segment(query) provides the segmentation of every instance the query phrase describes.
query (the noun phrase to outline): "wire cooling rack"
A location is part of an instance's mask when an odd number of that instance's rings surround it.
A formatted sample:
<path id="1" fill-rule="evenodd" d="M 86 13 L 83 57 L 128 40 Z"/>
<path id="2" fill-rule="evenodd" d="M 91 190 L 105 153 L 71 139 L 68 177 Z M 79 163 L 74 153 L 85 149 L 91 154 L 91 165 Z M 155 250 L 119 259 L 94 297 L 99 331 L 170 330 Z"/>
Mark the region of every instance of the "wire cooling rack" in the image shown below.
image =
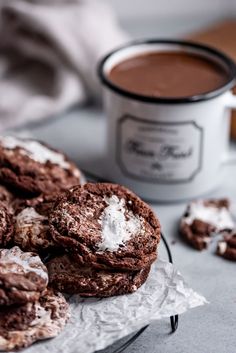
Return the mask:
<path id="1" fill-rule="evenodd" d="M 120 353 L 125 351 L 132 343 L 136 341 L 138 337 L 142 335 L 143 332 L 147 329 L 149 325 L 146 326 L 142 328 L 137 332 L 130 337 L 120 346 L 113 351 L 111 352 L 114 353 Z M 162 232 L 161 237 L 161 238 L 165 247 L 168 257 L 169 262 L 173 264 L 173 260 L 171 251 L 167 241 Z M 169 333 L 173 333 L 177 330 L 178 326 L 178 322 L 179 320 L 178 315 L 174 315 L 176 316 L 171 316 L 170 319 L 171 332 Z"/>

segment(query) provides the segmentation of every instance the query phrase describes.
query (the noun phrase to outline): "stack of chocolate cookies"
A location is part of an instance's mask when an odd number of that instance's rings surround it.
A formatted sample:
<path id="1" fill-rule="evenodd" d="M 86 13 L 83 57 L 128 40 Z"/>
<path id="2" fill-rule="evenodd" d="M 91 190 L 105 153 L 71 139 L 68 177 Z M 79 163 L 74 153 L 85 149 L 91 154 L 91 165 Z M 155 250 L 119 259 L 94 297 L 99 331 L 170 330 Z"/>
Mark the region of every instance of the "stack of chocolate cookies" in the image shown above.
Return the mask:
<path id="1" fill-rule="evenodd" d="M 69 307 L 64 297 L 59 293 L 55 292 L 51 289 L 47 288 L 48 280 L 47 270 L 45 266 L 37 255 L 30 252 L 22 252 L 19 247 L 14 247 L 10 249 L 0 249 L 0 351 L 14 351 L 28 346 L 36 341 L 57 336 L 65 325 L 69 318 Z"/>
<path id="2" fill-rule="evenodd" d="M 53 337 L 58 335 L 65 325 L 69 318 L 69 306 L 63 295 L 54 290 L 50 285 L 48 288 L 48 272 L 43 260 L 48 253 L 57 249 L 50 235 L 48 220 L 48 216 L 57 195 L 62 193 L 69 187 L 81 182 L 81 174 L 74 164 L 67 159 L 63 154 L 37 141 L 6 137 L 0 137 L 0 351 L 6 351 L 17 350 L 28 346 L 36 341 Z"/>
<path id="3" fill-rule="evenodd" d="M 49 217 L 50 234 L 55 242 L 64 249 L 65 254 L 60 257 L 56 257 L 48 263 L 49 277 L 53 287 L 61 291 L 72 294 L 76 293 L 85 296 L 105 297 L 135 292 L 145 281 L 149 273 L 151 265 L 157 257 L 157 246 L 160 240 L 160 224 L 150 207 L 127 189 L 119 185 L 104 183 L 88 183 L 83 186 L 79 185 L 72 188 L 63 196 L 57 200 Z"/>
<path id="4" fill-rule="evenodd" d="M 160 224 L 149 206 L 124 187 L 112 184 L 90 183 L 85 184 L 78 168 L 62 153 L 38 141 L 8 137 L 0 137 L 0 350 L 14 350 L 25 347 L 38 340 L 55 336 L 62 330 L 69 317 L 68 304 L 60 292 L 85 296 L 105 297 L 135 292 L 146 280 L 152 264 L 157 256 L 157 247 L 160 240 Z"/>
<path id="5" fill-rule="evenodd" d="M 38 141 L 27 139 L 21 139 L 9 136 L 0 137 L 0 222 L 1 226 L 0 235 L 0 245 L 4 246 L 17 245 L 23 250 L 28 251 L 34 251 L 41 253 L 55 247 L 49 233 L 48 217 L 49 213 L 57 197 L 71 186 L 80 184 L 81 180 L 81 173 L 75 165 L 62 153 Z"/>

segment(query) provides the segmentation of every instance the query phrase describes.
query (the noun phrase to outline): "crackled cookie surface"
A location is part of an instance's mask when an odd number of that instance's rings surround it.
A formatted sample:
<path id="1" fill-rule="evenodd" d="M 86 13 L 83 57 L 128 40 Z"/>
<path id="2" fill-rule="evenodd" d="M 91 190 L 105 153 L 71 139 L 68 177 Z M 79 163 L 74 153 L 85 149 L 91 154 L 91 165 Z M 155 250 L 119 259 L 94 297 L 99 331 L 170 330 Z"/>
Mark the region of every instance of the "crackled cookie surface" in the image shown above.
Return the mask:
<path id="1" fill-rule="evenodd" d="M 181 220 L 180 227 L 180 232 L 184 240 L 195 248 L 199 250 L 206 248 L 211 240 L 211 236 L 217 233 L 221 233 L 225 231 L 231 231 L 234 227 L 234 222 L 230 213 L 229 208 L 229 201 L 226 199 L 218 199 L 214 200 L 198 200 L 193 202 L 189 204 L 185 213 Z"/>
<path id="2" fill-rule="evenodd" d="M 0 201 L 8 205 L 12 205 L 11 204 L 14 199 L 14 196 L 7 188 L 2 185 L 0 185 Z"/>
<path id="3" fill-rule="evenodd" d="M 46 290 L 43 294 L 36 302 L 18 306 L 13 306 L 1 308 L 0 315 L 0 351 L 15 351 L 29 346 L 39 340 L 43 340 L 57 336 L 61 331 L 70 317 L 69 310 L 69 306 L 63 296 L 59 293 L 55 293 L 51 290 Z"/>
<path id="4" fill-rule="evenodd" d="M 74 262 L 66 255 L 52 259 L 47 265 L 49 273 L 49 280 L 51 285 L 58 290 L 70 294 L 79 294 L 82 296 L 107 297 L 135 292 L 146 280 L 150 270 L 150 267 L 137 271 L 112 271 L 95 269 L 89 266 L 82 266 Z"/>
<path id="5" fill-rule="evenodd" d="M 0 201 L 0 248 L 6 246 L 11 242 L 13 237 L 14 223 L 12 212 L 10 207 L 6 202 Z"/>
<path id="6" fill-rule="evenodd" d="M 52 193 L 60 191 L 72 186 L 80 183 L 80 172 L 73 163 L 68 160 L 64 154 L 38 141 L 29 139 L 21 139 L 10 136 L 2 136 L 0 139 L 0 182 L 5 185 L 7 185 L 15 191 L 26 196 L 36 196 L 42 193 Z"/>
<path id="7" fill-rule="evenodd" d="M 217 254 L 229 260 L 236 261 L 236 232 L 234 231 L 229 234 L 224 235 L 223 239 L 218 242 L 217 250 Z"/>
<path id="8" fill-rule="evenodd" d="M 15 229 L 13 238 L 14 244 L 18 245 L 22 249 L 26 251 L 33 251 L 40 252 L 53 247 L 54 243 L 49 231 L 48 217 L 42 214 L 38 213 L 34 207 L 26 207 L 18 213 L 15 217 Z"/>
<path id="9" fill-rule="evenodd" d="M 52 248 L 57 248 L 58 246 L 53 240 L 50 234 L 49 227 L 48 216 L 54 204 L 58 194 L 42 194 L 39 196 L 34 198 L 28 199 L 22 199 L 18 198 L 14 200 L 13 206 L 15 214 L 15 229 L 13 239 L 15 244 L 25 251 L 30 251 L 43 252 L 46 250 L 52 250 Z"/>
<path id="10" fill-rule="evenodd" d="M 115 268 L 133 270 L 139 270 L 150 265 L 156 258 L 156 254 L 157 246 L 160 240 L 160 225 L 151 208 L 129 190 L 119 185 L 104 183 L 98 183 L 96 184 L 88 183 L 83 186 L 77 186 L 71 189 L 55 203 L 54 211 L 50 215 L 50 226 L 52 237 L 66 249 L 73 253 L 74 260 L 81 264 L 89 264 L 93 267 L 102 268 Z"/>
<path id="11" fill-rule="evenodd" d="M 12 202 L 12 207 L 16 215 L 26 208 L 31 207 L 32 207 L 40 214 L 47 216 L 54 205 L 55 201 L 58 197 L 58 193 L 53 193 L 47 194 L 43 193 L 45 194 L 40 194 L 39 196 L 31 198 L 23 198 L 15 197 L 13 201 Z"/>
<path id="12" fill-rule="evenodd" d="M 0 249 L 0 305 L 22 304 L 23 303 L 32 302 L 36 300 L 40 297 L 41 292 L 45 290 L 48 282 L 48 278 L 47 269 L 36 254 L 28 252 L 23 252 L 16 246 L 10 249 Z"/>

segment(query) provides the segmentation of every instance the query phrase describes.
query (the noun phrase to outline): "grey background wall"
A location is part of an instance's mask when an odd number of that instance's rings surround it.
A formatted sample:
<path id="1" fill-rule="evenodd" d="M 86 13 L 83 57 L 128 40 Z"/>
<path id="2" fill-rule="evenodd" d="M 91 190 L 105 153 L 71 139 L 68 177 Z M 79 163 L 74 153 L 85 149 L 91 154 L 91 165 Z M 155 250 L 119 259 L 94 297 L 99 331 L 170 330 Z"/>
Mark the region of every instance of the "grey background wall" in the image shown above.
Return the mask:
<path id="1" fill-rule="evenodd" d="M 156 19 L 166 17 L 179 16 L 179 17 L 207 15 L 211 16 L 216 15 L 218 16 L 223 14 L 227 15 L 231 13 L 233 7 L 236 13 L 236 0 L 168 0 L 109 0 L 116 10 L 120 18 L 125 19 L 133 19 L 147 17 L 156 17 Z"/>
<path id="2" fill-rule="evenodd" d="M 190 33 L 208 26 L 218 20 L 231 17 L 236 17 L 236 0 L 110 0 L 110 2 L 113 6 L 123 27 L 129 31 L 134 37 L 145 37 L 149 36 L 158 37 L 168 37 L 179 36 Z"/>

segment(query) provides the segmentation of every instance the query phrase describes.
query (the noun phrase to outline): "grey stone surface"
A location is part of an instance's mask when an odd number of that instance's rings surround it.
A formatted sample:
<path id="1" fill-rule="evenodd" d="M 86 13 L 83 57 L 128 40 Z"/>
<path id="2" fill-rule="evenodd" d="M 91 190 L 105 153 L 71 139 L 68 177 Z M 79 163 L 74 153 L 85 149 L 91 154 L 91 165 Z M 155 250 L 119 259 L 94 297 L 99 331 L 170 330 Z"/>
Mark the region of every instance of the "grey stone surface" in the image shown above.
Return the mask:
<path id="1" fill-rule="evenodd" d="M 183 212 L 186 205 L 182 203 L 165 205 L 158 204 L 152 205 L 161 221 L 163 231 L 171 246 L 175 265 L 181 272 L 191 286 L 202 294 L 209 300 L 210 304 L 203 307 L 194 309 L 181 316 L 178 331 L 170 336 L 170 326 L 168 320 L 163 321 L 152 324 L 139 339 L 126 350 L 127 353 L 159 353 L 236 353 L 236 264 L 222 259 L 214 255 L 214 248 L 200 253 L 190 248 L 181 241 L 177 232 L 179 218 Z M 29 127 L 29 131 L 35 136 L 64 150 L 72 158 L 76 161 L 81 168 L 102 177 L 102 162 L 104 155 L 105 127 L 105 120 L 101 110 L 92 108 L 79 109 L 75 108 L 63 116 L 49 121 L 45 124 Z M 209 196 L 228 196 L 236 204 L 236 188 L 235 184 L 236 174 L 236 165 L 233 164 L 225 167 L 225 177 L 220 188 Z M 160 254 L 165 259 L 166 255 L 162 244 Z M 232 145 L 232 153 L 236 155 L 236 147 Z M 104 352 L 111 353 L 113 349 L 109 348 Z M 234 214 L 236 218 L 236 208 L 233 203 Z"/>

